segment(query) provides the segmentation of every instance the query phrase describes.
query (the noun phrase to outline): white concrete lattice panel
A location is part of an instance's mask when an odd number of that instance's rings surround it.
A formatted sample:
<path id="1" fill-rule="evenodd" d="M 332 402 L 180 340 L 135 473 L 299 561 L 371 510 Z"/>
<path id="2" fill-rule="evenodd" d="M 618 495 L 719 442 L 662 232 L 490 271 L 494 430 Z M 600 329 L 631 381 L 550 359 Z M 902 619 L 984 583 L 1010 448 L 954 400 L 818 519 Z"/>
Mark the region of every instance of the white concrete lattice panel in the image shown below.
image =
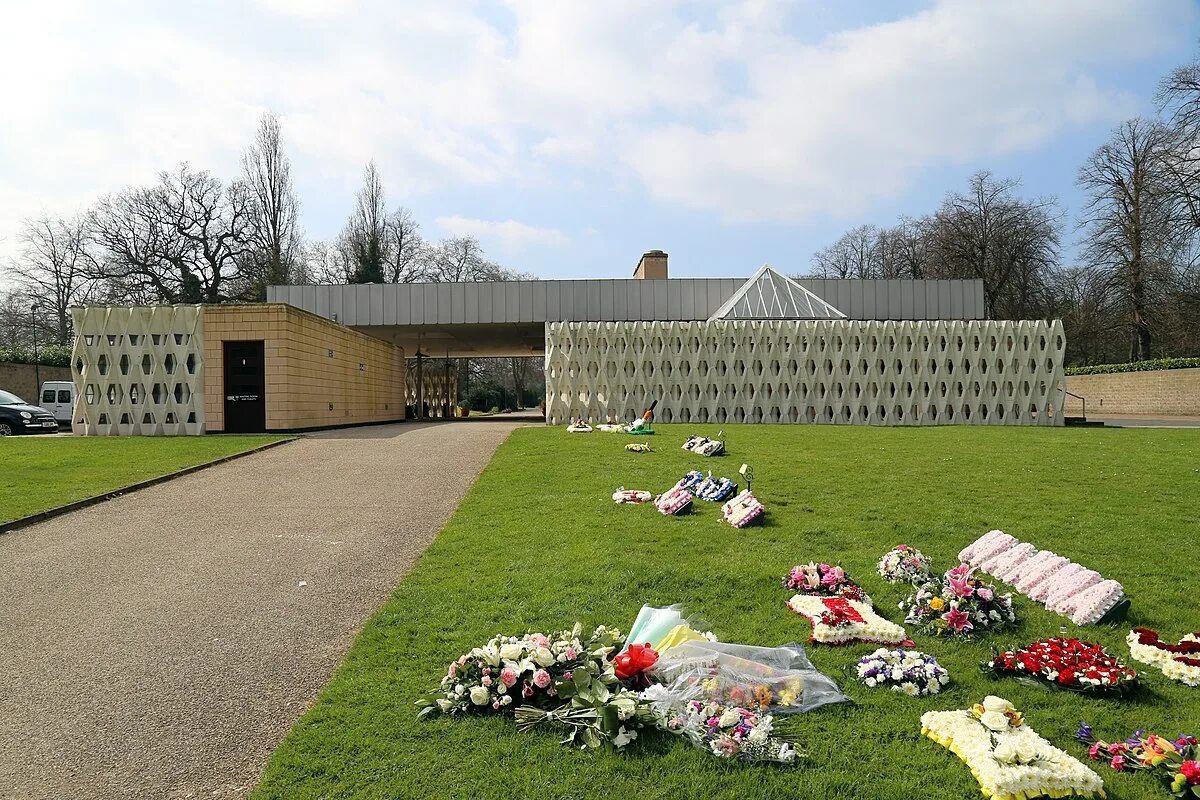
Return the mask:
<path id="1" fill-rule="evenodd" d="M 547 419 L 557 425 L 578 417 L 595 420 L 635 418 L 657 398 L 656 419 L 665 422 L 773 422 L 890 425 L 988 424 L 993 425 L 1062 425 L 1064 337 L 1060 321 L 905 321 L 782 320 L 778 321 L 636 322 L 548 322 L 546 344 Z"/>
<path id="2" fill-rule="evenodd" d="M 205 433 L 203 385 L 203 311 L 200 305 L 168 306 L 94 306 L 72 309 L 76 337 L 72 357 L 72 370 L 77 396 L 74 412 L 74 433 L 82 435 L 192 435 Z"/>

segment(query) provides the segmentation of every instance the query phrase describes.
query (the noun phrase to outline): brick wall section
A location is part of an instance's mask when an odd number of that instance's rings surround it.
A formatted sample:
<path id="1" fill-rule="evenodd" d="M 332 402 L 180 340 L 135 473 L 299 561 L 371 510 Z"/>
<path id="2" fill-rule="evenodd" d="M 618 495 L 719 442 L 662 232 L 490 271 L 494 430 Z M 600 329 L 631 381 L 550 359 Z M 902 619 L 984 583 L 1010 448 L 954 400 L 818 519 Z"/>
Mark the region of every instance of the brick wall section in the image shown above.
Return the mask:
<path id="1" fill-rule="evenodd" d="M 1118 415 L 1123 414 L 1177 416 L 1200 416 L 1200 368 L 1164 370 L 1088 375 L 1066 376 L 1066 386 L 1068 391 L 1086 398 L 1088 415 Z M 1081 402 L 1068 396 L 1065 410 L 1068 415 L 1078 415 L 1081 409 Z"/>
<path id="2" fill-rule="evenodd" d="M 240 306 L 209 306 L 204 309 L 205 416 L 209 433 L 224 430 L 223 341 L 264 340 L 266 429 L 288 430 L 402 420 L 404 416 L 405 366 L 403 350 L 392 344 L 358 332 L 282 303 Z"/>
<path id="3" fill-rule="evenodd" d="M 36 406 L 39 402 L 39 393 L 40 387 L 36 385 L 39 372 L 41 381 L 71 381 L 72 377 L 70 367 L 39 366 L 0 362 L 0 389 L 10 392 Z"/>

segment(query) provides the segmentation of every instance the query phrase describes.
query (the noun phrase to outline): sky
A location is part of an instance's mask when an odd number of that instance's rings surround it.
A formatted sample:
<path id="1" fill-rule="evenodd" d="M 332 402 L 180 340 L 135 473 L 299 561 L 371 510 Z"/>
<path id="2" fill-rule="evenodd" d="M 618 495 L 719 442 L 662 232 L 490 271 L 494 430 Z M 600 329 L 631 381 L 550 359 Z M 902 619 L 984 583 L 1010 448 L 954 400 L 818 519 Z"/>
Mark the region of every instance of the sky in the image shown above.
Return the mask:
<path id="1" fill-rule="evenodd" d="M 263 112 L 278 114 L 302 206 L 302 224 L 309 239 L 334 237 L 349 213 L 366 161 L 376 160 L 391 205 L 410 208 L 427 238 L 475 234 L 495 261 L 542 278 L 626 277 L 646 249 L 666 250 L 673 276 L 746 276 L 765 262 L 790 272 L 807 271 L 812 253 L 852 226 L 926 213 L 980 168 L 1020 179 L 1028 195 L 1056 195 L 1070 216 L 1082 204 L 1074 180 L 1080 163 L 1121 119 L 1154 112 L 1153 91 L 1164 73 L 1200 55 L 1200 3 L 1183 0 L 1025 0 L 846 2 L 719 2 L 528 0 L 490 3 L 449 0 L 250 0 L 200 3 L 0 1 L 0 261 L 17 257 L 22 219 L 80 212 L 101 195 L 146 183 L 181 160 L 230 180 Z"/>

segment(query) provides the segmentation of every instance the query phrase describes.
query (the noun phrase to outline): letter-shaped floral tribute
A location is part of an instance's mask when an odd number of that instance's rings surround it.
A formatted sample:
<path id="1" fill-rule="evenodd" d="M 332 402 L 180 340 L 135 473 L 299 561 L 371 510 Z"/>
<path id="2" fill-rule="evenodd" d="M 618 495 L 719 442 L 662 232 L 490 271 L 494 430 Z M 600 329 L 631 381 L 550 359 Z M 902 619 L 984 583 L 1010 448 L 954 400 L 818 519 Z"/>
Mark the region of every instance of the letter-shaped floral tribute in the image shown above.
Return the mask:
<path id="1" fill-rule="evenodd" d="M 1200 633 L 1185 634 L 1178 644 L 1172 644 L 1161 640 L 1157 632 L 1146 628 L 1136 628 L 1128 634 L 1127 639 L 1132 659 L 1160 669 L 1166 677 L 1192 687 L 1200 686 Z"/>
<path id="2" fill-rule="evenodd" d="M 1009 675 L 1030 677 L 1053 686 L 1085 693 L 1100 693 L 1124 690 L 1133 685 L 1138 673 L 1107 652 L 1101 645 L 1063 637 L 1056 637 L 1038 641 L 1019 649 L 1002 652 L 981 666 L 985 672 L 1000 676 Z"/>
<path id="3" fill-rule="evenodd" d="M 1030 728 L 1009 701 L 995 696 L 987 696 L 982 703 L 965 710 L 931 711 L 921 716 L 922 733 L 947 748 L 965 762 L 979 782 L 982 794 L 992 800 L 1016 800 L 1044 796 L 1059 798 L 1071 796 L 1088 797 L 1103 797 L 1103 782 L 1097 774 L 1071 755 L 1053 746 Z"/>

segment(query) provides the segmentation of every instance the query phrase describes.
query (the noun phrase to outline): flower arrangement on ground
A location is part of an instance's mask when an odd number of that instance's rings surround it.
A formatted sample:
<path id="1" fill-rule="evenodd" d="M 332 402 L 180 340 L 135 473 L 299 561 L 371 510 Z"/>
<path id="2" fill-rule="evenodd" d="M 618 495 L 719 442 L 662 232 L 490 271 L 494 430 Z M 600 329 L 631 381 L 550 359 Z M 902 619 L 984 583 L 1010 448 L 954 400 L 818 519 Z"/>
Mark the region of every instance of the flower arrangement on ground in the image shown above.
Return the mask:
<path id="1" fill-rule="evenodd" d="M 1160 669 L 1166 677 L 1193 687 L 1200 686 L 1200 633 L 1190 633 L 1183 636 L 1177 645 L 1162 641 L 1157 632 L 1146 628 L 1135 628 L 1126 636 L 1132 659 Z"/>
<path id="2" fill-rule="evenodd" d="M 655 499 L 655 506 L 663 515 L 680 515 L 689 511 L 692 507 L 693 495 L 688 491 L 677 486 L 666 492 Z"/>
<path id="3" fill-rule="evenodd" d="M 735 528 L 741 528 L 762 519 L 765 513 L 765 508 L 747 488 L 722 506 L 723 519 Z"/>
<path id="4" fill-rule="evenodd" d="M 1016 800 L 1044 796 L 1060 798 L 1070 796 L 1103 797 L 1103 782 L 1097 774 L 1071 755 L 1053 746 L 1034 731 L 1008 700 L 989 695 L 981 703 L 964 710 L 930 711 L 921 716 L 922 733 L 947 748 L 965 762 L 979 782 L 983 795 L 994 800 Z"/>
<path id="5" fill-rule="evenodd" d="M 994 586 L 975 577 L 973 568 L 965 564 L 961 564 L 938 578 L 933 578 L 915 587 L 915 592 L 899 604 L 906 612 L 905 623 L 919 625 L 921 632 L 931 635 L 968 637 L 985 630 L 996 630 L 1017 625 L 1017 619 L 1010 594 L 999 595 Z"/>
<path id="6" fill-rule="evenodd" d="M 961 561 L 1012 585 L 1031 599 L 1044 604 L 1046 608 L 1069 618 L 1077 625 L 1096 624 L 1107 617 L 1114 618 L 1121 616 L 1129 606 L 1122 585 L 1116 581 L 1104 579 L 1098 572 L 1088 569 L 1050 551 L 1039 551 L 1032 544 L 1019 542 L 1015 537 L 998 530 L 988 532 L 962 550 L 959 555 Z"/>
<path id="7" fill-rule="evenodd" d="M 776 762 L 789 765 L 795 763 L 799 751 L 794 744 L 773 733 L 773 717 L 742 707 L 723 705 L 714 701 L 688 697 L 689 689 L 681 693 L 673 687 L 654 685 L 641 693 L 660 729 L 685 737 L 695 746 L 720 758 L 756 762 Z"/>
<path id="8" fill-rule="evenodd" d="M 878 574 L 890 583 L 922 583 L 929 579 L 931 572 L 931 564 L 928 558 L 919 550 L 904 544 L 899 544 L 881 558 L 878 567 Z"/>
<path id="9" fill-rule="evenodd" d="M 811 562 L 807 564 L 794 566 L 782 580 L 782 588 L 803 594 L 822 597 L 840 597 L 873 605 L 872 601 L 862 588 L 847 575 L 843 568 L 823 563 Z"/>
<path id="10" fill-rule="evenodd" d="M 912 696 L 937 694 L 951 681 L 947 670 L 940 666 L 935 657 L 919 651 L 881 648 L 859 659 L 856 671 L 861 682 L 870 687 L 883 687 Z"/>
<path id="11" fill-rule="evenodd" d="M 1088 746 L 1088 756 L 1095 761 L 1105 761 L 1115 771 L 1149 771 L 1157 776 L 1172 795 L 1184 798 L 1200 798 L 1200 744 L 1194 735 L 1181 734 L 1173 740 L 1154 734 L 1147 735 L 1145 730 L 1139 730 L 1123 741 L 1110 743 L 1096 738 L 1090 725 L 1082 721 L 1076 733 L 1076 739 Z"/>
<path id="12" fill-rule="evenodd" d="M 837 645 L 859 642 L 912 645 L 904 628 L 881 617 L 868 604 L 839 597 L 820 597 L 797 593 L 788 602 L 788 608 L 809 619 L 812 624 L 811 641 Z"/>
<path id="13" fill-rule="evenodd" d="M 649 502 L 654 498 L 651 492 L 643 490 L 631 490 L 620 487 L 612 495 L 613 501 L 617 504 L 641 504 Z"/>
<path id="14" fill-rule="evenodd" d="M 1056 637 L 1041 640 L 1017 649 L 1002 652 L 980 666 L 984 672 L 998 676 L 1008 675 L 1031 678 L 1046 684 L 1083 693 L 1102 693 L 1126 690 L 1137 681 L 1137 673 L 1106 651 L 1103 646 L 1073 638 Z"/>

